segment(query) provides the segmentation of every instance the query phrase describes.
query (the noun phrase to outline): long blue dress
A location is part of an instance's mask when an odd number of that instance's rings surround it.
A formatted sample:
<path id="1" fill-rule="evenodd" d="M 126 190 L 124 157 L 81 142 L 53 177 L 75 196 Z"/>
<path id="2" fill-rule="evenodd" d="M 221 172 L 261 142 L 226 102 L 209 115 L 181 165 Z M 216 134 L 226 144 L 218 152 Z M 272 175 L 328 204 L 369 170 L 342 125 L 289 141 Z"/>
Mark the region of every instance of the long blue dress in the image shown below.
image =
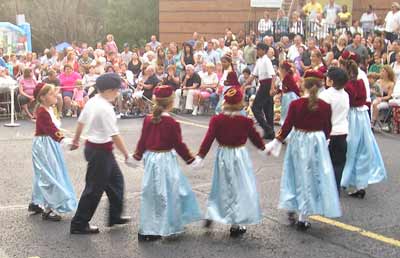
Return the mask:
<path id="1" fill-rule="evenodd" d="M 332 218 L 341 216 L 341 211 L 334 173 L 331 161 L 326 138 L 324 132 L 320 131 L 312 132 L 306 132 L 294 129 L 292 131 L 288 146 L 285 154 L 283 172 L 281 181 L 279 207 L 286 210 L 296 212 L 303 215 L 321 215 Z"/>
<path id="2" fill-rule="evenodd" d="M 184 232 L 184 225 L 197 221 L 202 218 L 196 198 L 187 179 L 182 172 L 178 164 L 176 151 L 159 152 L 147 151 L 144 154 L 144 166 L 145 170 L 142 185 L 142 192 L 140 218 L 139 234 L 146 235 L 168 236 Z"/>
<path id="3" fill-rule="evenodd" d="M 45 208 L 50 209 L 59 213 L 68 213 L 76 210 L 77 206 L 77 199 L 68 172 L 60 143 L 54 140 L 49 136 L 35 136 L 33 140 L 32 153 L 33 168 L 34 172 L 32 198 L 32 203 L 39 205 Z M 56 119 L 53 113 L 50 111 L 50 115 L 54 123 L 57 125 Z"/>
<path id="4" fill-rule="evenodd" d="M 349 133 L 347 137 L 347 148 L 346 163 L 341 182 L 341 186 L 346 187 L 352 186 L 359 190 L 360 189 L 365 189 L 370 184 L 378 183 L 387 178 L 387 174 L 380 151 L 374 136 L 370 127 L 370 121 L 367 108 L 365 107 L 351 107 L 349 113 Z"/>

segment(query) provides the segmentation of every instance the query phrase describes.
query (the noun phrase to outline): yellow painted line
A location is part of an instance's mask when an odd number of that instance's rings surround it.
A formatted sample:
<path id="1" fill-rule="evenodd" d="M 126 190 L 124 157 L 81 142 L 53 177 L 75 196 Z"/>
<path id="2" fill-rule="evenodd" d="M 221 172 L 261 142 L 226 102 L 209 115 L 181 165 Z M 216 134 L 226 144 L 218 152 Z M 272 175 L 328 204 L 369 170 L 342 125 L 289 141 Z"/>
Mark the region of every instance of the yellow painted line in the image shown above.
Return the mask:
<path id="1" fill-rule="evenodd" d="M 371 232 L 354 226 L 339 222 L 334 220 L 319 216 L 310 216 L 310 219 L 337 227 L 344 230 L 357 233 L 363 236 L 382 242 L 398 247 L 400 247 L 400 241 L 392 238 L 386 237 L 382 235 Z"/>
<path id="2" fill-rule="evenodd" d="M 310 216 L 310 219 L 333 226 L 351 232 L 358 233 L 358 234 L 369 238 L 375 240 L 391 245 L 396 247 L 400 247 L 400 241 L 395 239 L 371 232 L 363 229 L 334 220 L 330 219 L 320 216 Z M 178 120 L 177 121 L 181 123 L 194 126 L 202 128 L 208 128 L 208 126 L 206 126 L 194 123 Z"/>

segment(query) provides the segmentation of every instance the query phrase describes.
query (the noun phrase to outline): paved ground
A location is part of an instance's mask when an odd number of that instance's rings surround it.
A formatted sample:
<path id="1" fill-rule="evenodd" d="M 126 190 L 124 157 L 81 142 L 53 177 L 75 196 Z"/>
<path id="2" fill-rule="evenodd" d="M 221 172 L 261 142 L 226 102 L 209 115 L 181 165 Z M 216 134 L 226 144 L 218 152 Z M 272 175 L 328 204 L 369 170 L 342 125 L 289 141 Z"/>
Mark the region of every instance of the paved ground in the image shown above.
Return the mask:
<path id="1" fill-rule="evenodd" d="M 168 239 L 153 243 L 138 243 L 137 238 L 140 187 L 143 169 L 130 169 L 121 163 L 126 183 L 126 214 L 134 217 L 134 221 L 129 225 L 111 229 L 105 227 L 105 216 L 107 208 L 107 199 L 103 200 L 93 220 L 93 224 L 100 226 L 101 234 L 93 236 L 70 236 L 69 231 L 69 224 L 71 216 L 67 216 L 61 223 L 43 222 L 40 216 L 29 216 L 26 209 L 30 199 L 32 178 L 31 145 L 34 126 L 31 122 L 21 122 L 22 126 L 18 128 L 6 128 L 0 125 L 0 190 L 3 196 L 0 200 L 0 258 L 16 257 L 21 258 L 31 257 L 52 258 L 74 258 L 105 257 L 110 258 L 143 257 L 293 257 L 301 258 L 316 257 L 378 257 L 400 257 L 400 207 L 399 176 L 400 160 L 400 137 L 391 135 L 376 135 L 389 175 L 389 181 L 368 187 L 366 199 L 358 200 L 342 197 L 344 216 L 336 221 L 321 222 L 313 221 L 311 230 L 306 233 L 298 232 L 287 224 L 285 213 L 277 209 L 283 155 L 278 159 L 262 157 L 253 146 L 249 146 L 255 169 L 264 217 L 261 225 L 248 227 L 248 234 L 240 240 L 231 240 L 228 235 L 229 226 L 217 225 L 210 231 L 203 229 L 200 223 L 188 226 L 185 235 L 172 239 Z M 193 171 L 183 165 L 183 169 L 192 184 L 202 208 L 204 208 L 212 177 L 212 166 L 215 144 L 206 159 L 206 166 L 201 170 Z M 199 124 L 182 124 L 183 135 L 190 148 L 196 152 L 205 133 L 209 117 L 200 117 L 193 121 L 191 117 L 185 117 L 185 121 Z M 84 184 L 85 164 L 81 150 L 65 154 L 75 191 L 80 195 Z M 141 129 L 142 120 L 121 120 L 119 125 L 129 148 L 133 151 Z M 68 130 L 73 130 L 76 119 L 65 119 L 62 126 Z"/>

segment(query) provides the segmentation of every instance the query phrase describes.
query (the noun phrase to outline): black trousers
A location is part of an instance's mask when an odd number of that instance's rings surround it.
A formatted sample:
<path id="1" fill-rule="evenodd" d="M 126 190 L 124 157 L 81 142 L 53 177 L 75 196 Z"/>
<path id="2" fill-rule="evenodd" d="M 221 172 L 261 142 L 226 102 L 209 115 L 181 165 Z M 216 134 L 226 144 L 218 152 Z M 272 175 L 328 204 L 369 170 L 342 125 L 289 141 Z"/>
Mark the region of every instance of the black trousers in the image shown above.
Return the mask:
<path id="1" fill-rule="evenodd" d="M 270 135 L 274 134 L 274 120 L 273 99 L 269 92 L 270 92 L 272 80 L 268 79 L 266 80 L 260 81 L 260 85 L 253 103 L 252 109 L 254 116 L 259 124 L 263 129 L 266 135 Z"/>
<path id="2" fill-rule="evenodd" d="M 101 149 L 85 146 L 85 157 L 88 163 L 86 178 L 86 185 L 80 199 L 76 213 L 71 222 L 71 227 L 85 227 L 89 222 L 94 214 L 104 192 L 106 192 L 109 202 L 109 219 L 115 219 L 120 218 L 123 208 L 124 181 L 123 176 L 112 152 Z"/>
<path id="3" fill-rule="evenodd" d="M 347 140 L 346 142 L 347 135 L 339 135 L 335 136 L 330 136 L 329 150 L 332 163 L 335 175 L 338 190 L 340 193 L 340 184 L 342 177 L 342 176 L 346 161 L 347 145 Z"/>

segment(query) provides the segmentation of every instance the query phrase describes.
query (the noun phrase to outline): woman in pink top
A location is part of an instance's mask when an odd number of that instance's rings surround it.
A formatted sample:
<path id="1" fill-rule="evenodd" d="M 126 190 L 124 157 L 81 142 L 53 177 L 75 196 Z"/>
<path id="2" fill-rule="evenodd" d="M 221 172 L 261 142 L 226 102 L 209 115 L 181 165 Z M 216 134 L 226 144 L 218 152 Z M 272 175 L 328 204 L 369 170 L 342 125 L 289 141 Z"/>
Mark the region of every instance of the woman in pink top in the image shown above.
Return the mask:
<path id="1" fill-rule="evenodd" d="M 76 83 L 76 81 L 82 79 L 79 73 L 75 72 L 74 71 L 71 65 L 65 63 L 64 68 L 64 72 L 59 75 L 59 78 L 62 90 L 62 94 L 64 103 L 65 116 L 72 116 L 71 103 L 73 95 L 73 93 Z"/>
<path id="2" fill-rule="evenodd" d="M 26 68 L 24 71 L 23 76 L 19 81 L 19 91 L 18 100 L 23 110 L 29 117 L 33 122 L 34 120 L 34 115 L 29 111 L 28 104 L 33 104 L 35 99 L 33 95 L 33 92 L 35 88 L 37 83 L 30 68 Z"/>

